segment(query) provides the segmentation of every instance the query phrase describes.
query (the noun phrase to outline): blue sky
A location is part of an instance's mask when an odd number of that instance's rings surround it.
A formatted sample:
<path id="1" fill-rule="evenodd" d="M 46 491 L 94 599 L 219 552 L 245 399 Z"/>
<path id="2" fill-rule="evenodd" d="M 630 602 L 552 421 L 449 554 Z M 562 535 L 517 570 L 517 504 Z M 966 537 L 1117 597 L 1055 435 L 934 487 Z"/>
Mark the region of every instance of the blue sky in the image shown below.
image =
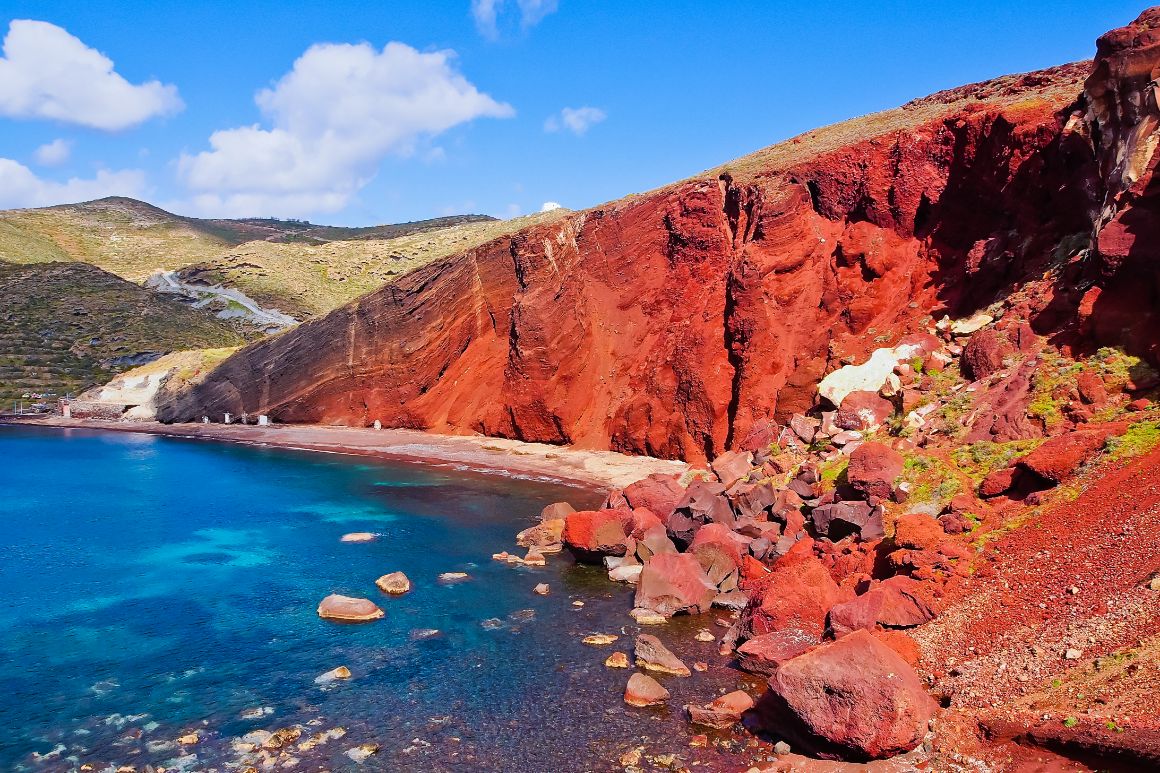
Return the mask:
<path id="1" fill-rule="evenodd" d="M 812 128 L 896 105 L 945 87 L 1091 57 L 1098 34 L 1131 21 L 1146 6 L 1120 0 L 999 3 L 601 2 L 574 0 L 477 0 L 280 2 L 131 0 L 66 2 L 3 0 L 0 27 L 11 45 L 0 63 L 0 207 L 33 206 L 114 193 L 132 194 L 186 215 L 302 217 L 324 223 L 363 225 L 474 211 L 505 217 L 538 211 L 547 201 L 578 209 L 679 179 Z"/>

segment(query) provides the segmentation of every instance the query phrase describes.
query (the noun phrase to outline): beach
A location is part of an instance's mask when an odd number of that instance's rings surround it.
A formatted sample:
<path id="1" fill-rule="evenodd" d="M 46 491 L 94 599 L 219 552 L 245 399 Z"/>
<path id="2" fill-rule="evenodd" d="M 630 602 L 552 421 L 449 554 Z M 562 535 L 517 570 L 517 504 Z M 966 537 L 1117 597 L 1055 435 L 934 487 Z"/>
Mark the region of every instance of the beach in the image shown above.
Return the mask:
<path id="1" fill-rule="evenodd" d="M 690 467 L 684 462 L 626 455 L 610 451 L 597 451 L 489 437 L 444 435 L 404 429 L 381 429 L 310 425 L 168 424 L 149 421 L 105 421 L 93 419 L 68 419 L 57 416 L 30 418 L 5 418 L 0 422 L 14 425 L 90 429 L 138 433 L 357 455 L 430 464 L 458 469 L 580 484 L 607 490 L 622 487 L 654 473 L 681 474 Z"/>

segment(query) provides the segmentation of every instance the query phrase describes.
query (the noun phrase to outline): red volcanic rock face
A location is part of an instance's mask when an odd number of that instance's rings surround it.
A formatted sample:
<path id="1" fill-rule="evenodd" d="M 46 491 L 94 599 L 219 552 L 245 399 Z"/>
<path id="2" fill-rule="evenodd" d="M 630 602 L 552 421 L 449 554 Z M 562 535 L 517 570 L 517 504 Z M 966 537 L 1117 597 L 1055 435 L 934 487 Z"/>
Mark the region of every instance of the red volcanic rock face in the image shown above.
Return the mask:
<path id="1" fill-rule="evenodd" d="M 419 270 L 337 311 L 237 353 L 194 389 L 159 409 L 163 421 L 194 419 L 227 411 L 270 414 L 276 421 L 408 427 L 455 433 L 475 433 L 703 462 L 768 431 L 768 420 L 807 410 L 816 402 L 816 382 L 843 357 L 858 358 L 926 327 L 928 314 L 972 309 L 1012 282 L 1038 277 L 1061 237 L 1088 229 L 1090 201 L 1073 171 L 1090 162 L 1090 147 L 1072 142 L 1063 108 L 1079 93 L 1080 68 L 1068 67 L 937 95 L 892 113 L 888 123 L 857 122 L 817 133 L 744 162 L 744 175 L 695 180 L 537 226 Z"/>

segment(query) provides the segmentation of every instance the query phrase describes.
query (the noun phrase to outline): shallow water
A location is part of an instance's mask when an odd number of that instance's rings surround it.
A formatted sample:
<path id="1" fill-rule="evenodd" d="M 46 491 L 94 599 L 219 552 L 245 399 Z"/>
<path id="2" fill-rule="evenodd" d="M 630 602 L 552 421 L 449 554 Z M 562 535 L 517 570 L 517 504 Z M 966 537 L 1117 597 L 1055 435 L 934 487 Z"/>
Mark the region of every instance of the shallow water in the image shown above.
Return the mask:
<path id="1" fill-rule="evenodd" d="M 631 590 L 609 584 L 602 572 L 553 556 L 547 569 L 515 568 L 491 560 L 546 504 L 563 498 L 588 507 L 600 495 L 574 487 L 348 457 L 116 433 L 0 427 L 0 589 L 0 729 L 0 769 L 69 769 L 81 763 L 221 769 L 239 757 L 230 742 L 251 731 L 299 725 L 305 735 L 341 726 L 347 734 L 296 756 L 299 770 L 358 768 L 343 752 L 366 742 L 381 746 L 361 767 L 379 770 L 602 770 L 635 740 L 686 733 L 675 711 L 638 712 L 619 701 L 627 674 L 601 665 L 612 648 L 589 648 L 578 641 L 589 632 L 624 632 L 619 649 L 629 649 Z M 336 625 L 317 618 L 316 603 L 330 592 L 371 597 L 387 611 L 385 619 L 366 625 Z M 391 599 L 376 591 L 374 578 L 399 569 L 411 577 L 414 591 Z M 710 678 L 672 681 L 673 701 L 713 698 Z M 314 678 L 340 664 L 351 668 L 353 679 L 320 687 Z M 372 544 L 343 544 L 338 537 L 354 530 L 381 534 Z M 447 571 L 467 571 L 470 581 L 442 586 L 435 578 Z M 182 749 L 173 739 L 199 729 L 201 742 Z M 550 597 L 531 592 L 539 581 L 552 585 Z"/>

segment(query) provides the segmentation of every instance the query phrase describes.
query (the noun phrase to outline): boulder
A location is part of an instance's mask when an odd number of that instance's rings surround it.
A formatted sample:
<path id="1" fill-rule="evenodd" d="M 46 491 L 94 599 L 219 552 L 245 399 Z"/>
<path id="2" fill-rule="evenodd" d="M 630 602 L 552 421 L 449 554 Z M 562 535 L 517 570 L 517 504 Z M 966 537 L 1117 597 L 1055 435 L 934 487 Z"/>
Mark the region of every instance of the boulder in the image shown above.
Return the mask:
<path id="1" fill-rule="evenodd" d="M 576 511 L 568 502 L 557 502 L 547 506 L 541 511 L 540 518 L 541 522 L 561 519 L 565 519 L 567 515 Z"/>
<path id="2" fill-rule="evenodd" d="M 563 540 L 563 533 L 566 523 L 565 518 L 554 518 L 543 520 L 537 524 L 519 532 L 516 537 L 517 544 L 522 547 L 546 547 L 560 544 Z"/>
<path id="3" fill-rule="evenodd" d="M 672 553 L 654 555 L 644 568 L 638 581 L 635 599 L 635 607 L 649 609 L 668 617 L 680 613 L 699 614 L 708 611 L 717 592 L 717 588 L 709 581 L 696 557 L 690 554 Z"/>
<path id="4" fill-rule="evenodd" d="M 687 712 L 692 723 L 718 729 L 724 729 L 730 727 L 741 719 L 742 715 L 754 707 L 754 701 L 750 695 L 742 690 L 738 690 L 719 697 L 706 705 L 700 706 L 690 704 L 685 706 Z"/>
<path id="5" fill-rule="evenodd" d="M 771 480 L 738 484 L 730 492 L 733 508 L 738 518 L 751 518 L 763 521 L 767 516 L 767 512 L 777 501 L 778 489 Z"/>
<path id="6" fill-rule="evenodd" d="M 1013 350 L 1006 336 L 993 329 L 985 329 L 974 332 L 964 347 L 960 362 L 964 376 L 975 381 L 986 378 L 1004 367 L 1004 360 L 1011 355 Z"/>
<path id="7" fill-rule="evenodd" d="M 1080 466 L 1102 448 L 1111 431 L 1098 429 L 1073 431 L 1050 439 L 1026 455 L 1015 461 L 1019 468 L 1036 474 L 1041 478 L 1054 483 L 1060 483 L 1076 472 Z"/>
<path id="8" fill-rule="evenodd" d="M 917 626 L 934 619 L 936 613 L 928 602 L 919 582 L 909 577 L 897 576 L 888 579 L 852 600 L 835 605 L 830 611 L 828 618 L 828 630 L 836 639 L 858 630 L 873 630 L 878 625 L 889 628 L 908 628 Z"/>
<path id="9" fill-rule="evenodd" d="M 887 445 L 877 442 L 866 442 L 861 445 L 850 455 L 846 473 L 849 484 L 855 489 L 868 496 L 874 496 L 884 499 L 890 498 L 894 489 L 894 481 L 902 474 L 905 460 L 901 454 Z"/>
<path id="10" fill-rule="evenodd" d="M 644 534 L 655 527 L 664 528 L 664 523 L 654 512 L 647 508 L 641 507 L 631 509 L 631 516 L 627 525 L 626 529 L 631 537 L 638 540 L 643 538 Z"/>
<path id="11" fill-rule="evenodd" d="M 368 622 L 382 618 L 385 612 L 369 599 L 352 597 L 336 594 L 331 594 L 324 598 L 318 608 L 317 612 L 320 618 L 342 622 Z"/>
<path id="12" fill-rule="evenodd" d="M 634 654 L 637 667 L 653 671 L 684 677 L 689 677 L 691 673 L 687 666 L 675 655 L 663 645 L 657 637 L 650 634 L 639 634 L 635 640 Z"/>
<path id="13" fill-rule="evenodd" d="M 657 525 L 644 532 L 637 542 L 637 556 L 642 563 L 648 561 L 654 555 L 678 552 L 672 541 L 668 536 L 668 531 L 664 525 Z"/>
<path id="14" fill-rule="evenodd" d="M 741 564 L 742 557 L 748 550 L 749 541 L 741 537 L 722 524 L 712 523 L 704 526 L 697 532 L 687 552 L 695 556 L 697 561 L 705 572 L 708 581 L 716 587 L 720 587 L 723 581 L 731 574 L 736 574 Z"/>
<path id="15" fill-rule="evenodd" d="M 811 554 L 799 557 L 791 553 L 782 558 L 765 579 L 765 587 L 753 595 L 741 617 L 742 630 L 747 638 L 778 631 L 793 630 L 820 639 L 824 633 L 826 616 L 830 608 L 842 600 L 839 589 L 823 563 Z"/>
<path id="16" fill-rule="evenodd" d="M 837 541 L 853 533 L 863 540 L 871 540 L 881 538 L 885 533 L 882 508 L 878 506 L 872 507 L 868 503 L 859 501 L 841 501 L 819 506 L 812 511 L 811 516 L 818 535 L 825 536 L 832 540 Z"/>
<path id="17" fill-rule="evenodd" d="M 628 486 L 623 490 L 623 494 L 630 507 L 647 509 L 662 519 L 666 519 L 674 510 L 685 494 L 685 489 L 673 475 L 653 474 Z"/>
<path id="18" fill-rule="evenodd" d="M 719 483 L 699 479 L 691 483 L 675 509 L 677 514 L 683 515 L 699 523 L 717 522 L 732 527 L 734 520 L 733 512 L 728 500 L 724 495 L 725 487 Z"/>
<path id="19" fill-rule="evenodd" d="M 568 514 L 562 535 L 564 542 L 580 562 L 598 563 L 603 556 L 609 555 L 622 556 L 626 554 L 628 536 L 625 525 L 631 520 L 631 511 L 626 509 L 609 509 L 611 510 L 579 511 Z"/>
<path id="20" fill-rule="evenodd" d="M 765 727 L 813 753 L 853 760 L 881 759 L 909 751 L 919 744 L 937 707 L 925 690 L 917 674 L 895 651 L 866 631 L 859 631 L 806 653 L 783 664 L 769 681 L 770 689 L 758 707 Z"/>
<path id="21" fill-rule="evenodd" d="M 412 586 L 408 577 L 402 571 L 398 571 L 379 577 L 375 582 L 376 586 L 383 592 L 393 595 L 399 595 L 404 594 L 410 591 Z"/>
<path id="22" fill-rule="evenodd" d="M 1076 376 L 1077 390 L 1082 401 L 1087 404 L 1097 406 L 1103 405 L 1108 400 L 1108 392 L 1102 378 L 1097 374 L 1090 372 L 1082 372 Z"/>
<path id="23" fill-rule="evenodd" d="M 638 707 L 645 707 L 663 704 L 670 696 L 669 692 L 650 676 L 637 672 L 630 676 L 624 694 L 624 700 L 627 704 Z"/>
<path id="24" fill-rule="evenodd" d="M 711 464 L 711 467 L 723 486 L 727 489 L 748 476 L 752 467 L 752 454 L 747 451 L 727 451 L 716 457 Z"/>
<path id="25" fill-rule="evenodd" d="M 769 676 L 773 674 L 780 665 L 821 644 L 820 638 L 796 629 L 786 629 L 761 635 L 750 639 L 736 649 L 739 667 L 744 671 Z"/>
<path id="26" fill-rule="evenodd" d="M 945 533 L 940 522 L 928 514 L 920 513 L 911 513 L 901 517 L 896 521 L 894 541 L 900 547 L 920 550 L 936 548 L 945 538 Z"/>
<path id="27" fill-rule="evenodd" d="M 801 414 L 793 414 L 790 419 L 789 426 L 801 441 L 807 445 L 813 442 L 817 434 L 820 423 L 819 420 L 808 417 Z"/>
<path id="28" fill-rule="evenodd" d="M 352 533 L 348 533 L 341 536 L 340 541 L 346 543 L 361 543 L 373 541 L 378 537 L 375 533 L 367 532 L 356 532 Z"/>
<path id="29" fill-rule="evenodd" d="M 978 492 L 981 497 L 990 498 L 1006 493 L 1015 487 L 1019 470 L 1013 467 L 1007 467 L 993 471 L 984 477 L 979 485 Z"/>
<path id="30" fill-rule="evenodd" d="M 848 394 L 843 400 L 837 414 L 836 423 L 841 429 L 873 432 L 883 425 L 894 413 L 894 404 L 881 396 L 876 392 L 856 391 Z"/>

